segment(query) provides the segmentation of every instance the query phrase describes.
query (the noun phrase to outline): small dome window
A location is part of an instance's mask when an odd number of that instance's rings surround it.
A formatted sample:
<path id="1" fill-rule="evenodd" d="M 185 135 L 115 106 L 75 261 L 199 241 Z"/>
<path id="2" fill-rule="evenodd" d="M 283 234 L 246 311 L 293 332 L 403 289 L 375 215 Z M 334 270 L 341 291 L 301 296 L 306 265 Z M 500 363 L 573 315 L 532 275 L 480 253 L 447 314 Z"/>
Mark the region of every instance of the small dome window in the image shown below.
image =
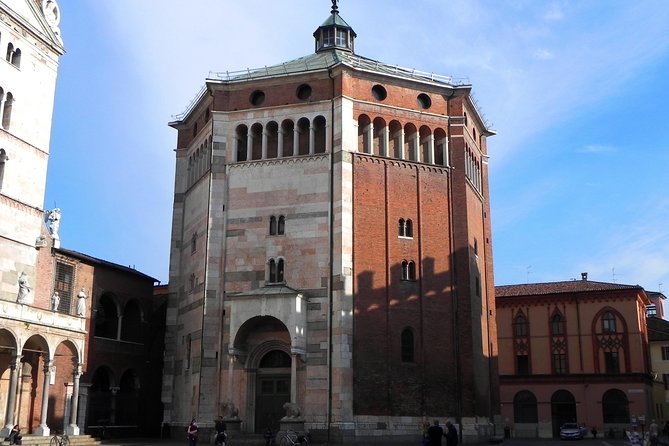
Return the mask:
<path id="1" fill-rule="evenodd" d="M 306 84 L 301 84 L 298 88 L 296 92 L 298 99 L 302 100 L 306 100 L 310 98 L 312 94 L 312 89 L 310 85 Z"/>
<path id="2" fill-rule="evenodd" d="M 261 105 L 264 102 L 265 98 L 265 94 L 264 92 L 260 90 L 256 90 L 251 94 L 250 99 L 251 104 L 257 106 Z"/>
<path id="3" fill-rule="evenodd" d="M 430 98 L 427 94 L 422 93 L 417 96 L 417 103 L 420 108 L 424 109 L 428 109 L 432 106 L 432 102 Z"/>
<path id="4" fill-rule="evenodd" d="M 381 85 L 377 84 L 372 87 L 372 94 L 375 99 L 381 101 L 385 100 L 387 97 L 387 92 L 385 88 Z"/>

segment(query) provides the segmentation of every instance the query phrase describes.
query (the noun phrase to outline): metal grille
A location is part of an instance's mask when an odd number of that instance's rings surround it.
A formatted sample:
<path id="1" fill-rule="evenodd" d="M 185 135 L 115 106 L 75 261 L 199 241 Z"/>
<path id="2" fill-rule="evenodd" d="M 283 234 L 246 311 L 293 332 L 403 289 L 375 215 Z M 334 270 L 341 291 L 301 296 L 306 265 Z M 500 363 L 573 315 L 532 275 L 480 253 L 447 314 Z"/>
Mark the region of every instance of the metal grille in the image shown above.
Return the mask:
<path id="1" fill-rule="evenodd" d="M 58 262 L 56 264 L 56 271 L 54 287 L 54 291 L 58 292 L 60 299 L 58 307 L 58 312 L 71 313 L 74 278 L 74 266 L 66 263 Z"/>

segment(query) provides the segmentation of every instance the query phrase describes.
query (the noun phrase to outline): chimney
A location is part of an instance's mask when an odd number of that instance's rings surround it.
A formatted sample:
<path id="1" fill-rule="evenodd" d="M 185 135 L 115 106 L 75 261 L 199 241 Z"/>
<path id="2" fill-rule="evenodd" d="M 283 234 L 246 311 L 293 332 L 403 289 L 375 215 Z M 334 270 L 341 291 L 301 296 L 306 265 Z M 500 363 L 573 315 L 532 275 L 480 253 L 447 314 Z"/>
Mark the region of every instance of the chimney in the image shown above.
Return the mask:
<path id="1" fill-rule="evenodd" d="M 588 273 L 586 272 L 582 272 L 581 274 L 582 280 L 586 281 L 588 277 Z"/>

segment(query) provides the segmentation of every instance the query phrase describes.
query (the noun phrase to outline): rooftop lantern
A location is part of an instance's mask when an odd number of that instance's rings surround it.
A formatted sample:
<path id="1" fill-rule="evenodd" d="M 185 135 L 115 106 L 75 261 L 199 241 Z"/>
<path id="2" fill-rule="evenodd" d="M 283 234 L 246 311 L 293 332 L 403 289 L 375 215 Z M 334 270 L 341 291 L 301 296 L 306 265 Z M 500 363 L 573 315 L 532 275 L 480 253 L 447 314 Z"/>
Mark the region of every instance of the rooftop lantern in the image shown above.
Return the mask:
<path id="1" fill-rule="evenodd" d="M 338 0 L 332 0 L 332 7 L 330 15 L 314 33 L 315 43 L 315 53 L 336 49 L 348 51 L 354 53 L 354 41 L 356 34 L 350 26 L 339 16 L 338 7 Z"/>

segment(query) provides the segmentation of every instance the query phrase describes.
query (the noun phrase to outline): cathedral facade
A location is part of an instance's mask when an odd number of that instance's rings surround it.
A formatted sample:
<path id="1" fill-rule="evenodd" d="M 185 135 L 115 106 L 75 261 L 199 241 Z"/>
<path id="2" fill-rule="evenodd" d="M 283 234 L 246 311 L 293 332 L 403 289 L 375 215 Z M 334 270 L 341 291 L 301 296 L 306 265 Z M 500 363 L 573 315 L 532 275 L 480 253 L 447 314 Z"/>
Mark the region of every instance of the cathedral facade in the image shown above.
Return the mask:
<path id="1" fill-rule="evenodd" d="M 221 414 L 230 428 L 249 434 L 282 429 L 290 422 L 307 429 L 315 439 L 347 443 L 371 438 L 416 439 L 424 422 L 437 418 L 454 420 L 466 442 L 490 435 L 490 424 L 499 412 L 496 333 L 486 139 L 493 134 L 471 99 L 471 85 L 450 78 L 389 65 L 355 54 L 356 32 L 341 18 L 335 1 L 329 16 L 314 32 L 315 53 L 283 64 L 210 78 L 199 97 L 171 126 L 177 130 L 176 169 L 163 387 L 164 420 L 179 435 L 193 417 L 206 429 Z"/>

